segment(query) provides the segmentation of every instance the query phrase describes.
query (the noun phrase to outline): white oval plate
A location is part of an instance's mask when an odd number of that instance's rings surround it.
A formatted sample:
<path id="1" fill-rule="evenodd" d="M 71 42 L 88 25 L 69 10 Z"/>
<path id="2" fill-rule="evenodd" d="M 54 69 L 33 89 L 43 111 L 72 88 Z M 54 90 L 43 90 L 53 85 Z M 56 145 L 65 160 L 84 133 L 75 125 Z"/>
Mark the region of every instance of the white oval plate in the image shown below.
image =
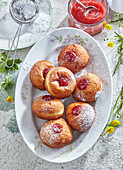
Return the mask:
<path id="1" fill-rule="evenodd" d="M 17 121 L 20 131 L 24 140 L 31 150 L 37 155 L 42 158 L 51 162 L 61 163 L 71 161 L 83 155 L 88 149 L 92 147 L 99 137 L 107 122 L 109 116 L 112 98 L 112 81 L 109 67 L 105 56 L 103 51 L 97 42 L 91 36 L 84 32 L 80 30 L 72 28 L 63 28 L 54 31 L 48 34 L 43 38 L 31 49 L 26 58 L 23 64 L 19 74 L 16 87 L 15 100 L 15 105 Z M 94 73 L 99 76 L 102 81 L 102 92 L 100 96 L 96 101 L 91 104 L 94 108 L 96 112 L 96 119 L 91 128 L 87 131 L 83 133 L 79 133 L 74 131 L 74 138 L 72 143 L 62 148 L 56 149 L 52 149 L 44 145 L 40 139 L 39 132 L 45 120 L 37 119 L 32 112 L 31 107 L 32 103 L 36 98 L 40 96 L 49 93 L 46 91 L 42 91 L 35 88 L 31 83 L 29 77 L 29 73 L 31 66 L 35 63 L 40 60 L 47 60 L 51 62 L 57 67 L 57 57 L 62 48 L 73 43 L 77 43 L 83 45 L 87 50 L 90 56 L 90 60 L 87 66 L 84 70 Z M 65 107 L 70 103 L 76 101 L 70 96 L 64 100 Z"/>

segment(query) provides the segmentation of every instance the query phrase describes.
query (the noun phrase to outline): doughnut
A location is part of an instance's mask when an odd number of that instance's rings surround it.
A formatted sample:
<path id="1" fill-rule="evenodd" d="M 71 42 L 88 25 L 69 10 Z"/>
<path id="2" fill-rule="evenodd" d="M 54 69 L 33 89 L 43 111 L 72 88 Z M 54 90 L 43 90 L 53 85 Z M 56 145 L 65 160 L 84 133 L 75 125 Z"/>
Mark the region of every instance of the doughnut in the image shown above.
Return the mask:
<path id="1" fill-rule="evenodd" d="M 35 115 L 39 118 L 47 120 L 51 120 L 61 118 L 63 116 L 64 110 L 64 105 L 60 99 L 54 98 L 50 95 L 43 95 L 45 96 L 41 96 L 36 99 L 35 100 L 32 105 L 32 110 Z"/>
<path id="2" fill-rule="evenodd" d="M 51 69 L 48 73 L 46 77 L 45 86 L 47 91 L 53 96 L 59 98 L 65 98 L 71 95 L 74 90 L 76 85 L 76 81 L 74 75 L 71 71 L 64 67 L 58 67 Z"/>
<path id="3" fill-rule="evenodd" d="M 76 82 L 76 86 L 73 96 L 77 101 L 90 102 L 92 102 L 96 100 L 99 96 L 101 92 L 101 81 L 95 74 L 89 73 L 85 73 L 87 74 L 84 74 L 77 79 Z"/>
<path id="4" fill-rule="evenodd" d="M 72 141 L 73 137 L 73 133 L 71 128 L 66 121 L 62 118 L 55 120 L 51 120 L 44 123 L 40 131 L 40 137 L 43 143 L 48 146 L 52 148 L 60 148 L 68 144 Z"/>
<path id="5" fill-rule="evenodd" d="M 68 68 L 69 70 L 75 74 L 76 73 L 83 69 L 87 64 L 89 60 L 89 56 L 87 52 L 83 46 L 76 44 L 72 44 L 68 46 L 67 46 L 63 49 L 62 50 L 58 56 L 58 65 L 64 67 Z"/>
<path id="6" fill-rule="evenodd" d="M 44 60 L 40 61 L 39 61 L 35 63 L 32 67 L 30 71 L 30 79 L 33 85 L 37 88 L 41 90 L 45 90 L 45 79 L 46 75 L 50 69 L 54 68 L 53 64 L 48 61 Z"/>
<path id="7" fill-rule="evenodd" d="M 66 110 L 65 114 L 66 118 L 67 121 L 74 130 L 81 132 L 83 132 L 89 129 L 93 123 L 95 119 L 95 112 L 92 106 L 86 103 L 80 102 L 74 102 L 76 103 L 71 103 L 66 109 Z"/>

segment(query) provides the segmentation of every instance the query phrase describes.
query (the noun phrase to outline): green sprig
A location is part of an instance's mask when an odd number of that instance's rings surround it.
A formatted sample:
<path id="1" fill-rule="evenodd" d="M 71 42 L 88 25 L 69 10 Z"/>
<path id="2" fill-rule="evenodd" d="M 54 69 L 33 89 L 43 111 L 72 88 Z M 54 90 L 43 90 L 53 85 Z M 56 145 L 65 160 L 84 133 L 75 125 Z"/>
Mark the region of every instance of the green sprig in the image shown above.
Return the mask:
<path id="1" fill-rule="evenodd" d="M 117 114 L 120 115 L 120 111 L 122 110 L 123 104 L 123 85 L 121 89 L 121 90 L 117 98 L 112 111 L 110 116 L 108 124 L 111 122 L 112 117 L 112 115 L 114 120 Z M 116 111 L 115 110 L 118 102 L 119 100 L 120 98 L 121 100 L 117 110 Z M 113 112 L 115 111 L 115 113 Z"/>
<path id="2" fill-rule="evenodd" d="M 113 108 L 111 114 L 109 118 L 109 120 L 106 126 L 102 132 L 101 136 L 102 136 L 105 129 L 109 126 L 118 127 L 119 125 L 116 126 L 112 125 L 111 121 L 114 120 L 115 120 L 116 116 L 117 115 L 121 116 L 122 113 L 121 113 L 123 106 L 123 85 L 121 89 L 121 90 L 117 98 Z M 120 102 L 119 106 L 117 106 L 119 101 L 120 101 Z M 116 111 L 116 107 L 118 107 L 117 109 Z"/>
<path id="3" fill-rule="evenodd" d="M 115 13 L 115 14 L 109 23 L 109 24 L 117 22 L 119 22 L 119 27 L 123 27 L 123 22 L 122 24 L 123 16 L 122 18 L 123 12 L 120 13 L 116 12 Z"/>
<path id="4" fill-rule="evenodd" d="M 13 59 L 8 59 L 7 61 L 7 55 L 5 52 L 1 53 L 0 60 L 0 72 L 2 72 L 2 73 L 6 71 L 11 71 L 20 69 L 18 67 L 18 63 L 19 65 L 22 61 L 18 58 L 19 59 L 15 59 L 14 64 L 13 63 Z M 8 66 L 11 66 L 13 67 L 10 67 L 12 68 L 8 68 L 6 65 L 6 62 Z M 13 64 L 13 66 L 12 66 L 12 64 Z"/>
<path id="5" fill-rule="evenodd" d="M 123 61 L 123 37 L 116 32 L 113 33 L 115 33 L 114 38 L 111 38 L 117 40 L 117 42 L 119 42 L 118 46 L 117 47 L 117 53 L 119 54 L 119 58 L 118 59 L 115 67 L 113 73 L 113 77 L 116 72 L 118 68 L 119 68 Z M 107 39 L 104 39 L 104 41 L 109 40 L 109 38 L 105 38 Z"/>
<path id="6" fill-rule="evenodd" d="M 114 75 L 121 64 L 122 64 L 123 60 L 123 37 L 116 32 L 114 32 L 115 34 L 114 38 L 118 38 L 117 39 L 119 43 L 118 47 L 117 48 L 117 52 L 119 55 L 119 57 L 116 65 L 114 70 L 113 75 Z"/>
<path id="7" fill-rule="evenodd" d="M 123 60 L 123 37 L 117 33 L 115 32 L 114 31 L 115 34 L 114 39 L 117 39 L 119 43 L 118 47 L 117 48 L 117 52 L 119 55 L 119 57 L 117 63 L 113 72 L 113 76 L 114 75 L 121 64 L 122 64 Z M 120 13 L 116 12 L 115 13 L 115 14 L 109 23 L 110 24 L 116 22 L 120 23 L 119 24 L 119 27 L 123 27 L 123 23 L 122 22 L 123 18 L 122 15 L 123 17 L 123 12 Z M 107 39 L 104 39 L 105 42 Z"/>
<path id="8" fill-rule="evenodd" d="M 8 89 L 10 89 L 14 84 L 12 80 L 11 81 L 11 77 L 8 77 L 6 74 L 5 80 L 4 78 L 3 82 L 0 83 L 1 87 L 3 88 L 2 91 L 6 91 L 8 94 L 9 95 L 10 95 Z"/>
<path id="9" fill-rule="evenodd" d="M 7 61 L 7 58 L 9 58 L 5 52 L 3 52 L 2 54 L 1 52 L 0 59 L 0 72 L 4 74 L 5 76 L 4 80 L 2 80 L 4 81 L 0 83 L 0 86 L 3 88 L 2 91 L 6 91 L 8 94 L 9 96 L 10 94 L 9 95 L 9 90 L 14 84 L 14 83 L 11 79 L 11 77 L 8 77 L 7 74 L 9 71 L 18 70 L 19 68 L 18 69 L 18 64 L 20 64 L 22 62 L 19 58 L 14 60 L 14 65 L 13 62 L 13 59 L 8 59 Z M 9 66 L 12 66 L 12 67 L 10 68 L 7 67 L 6 64 Z M 11 65 L 13 64 L 13 65 L 13 66 Z"/>

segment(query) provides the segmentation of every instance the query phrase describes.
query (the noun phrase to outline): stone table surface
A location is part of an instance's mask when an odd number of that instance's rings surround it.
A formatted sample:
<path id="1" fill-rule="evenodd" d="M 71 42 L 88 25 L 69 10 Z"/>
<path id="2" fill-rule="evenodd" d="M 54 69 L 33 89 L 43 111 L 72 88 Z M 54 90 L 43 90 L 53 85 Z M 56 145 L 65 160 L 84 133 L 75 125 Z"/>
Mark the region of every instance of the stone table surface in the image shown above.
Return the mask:
<path id="1" fill-rule="evenodd" d="M 36 156 L 28 147 L 25 143 L 19 131 L 17 126 L 14 107 L 14 103 L 4 105 L 6 98 L 6 94 L 0 98 L 1 105 L 0 103 L 0 117 L 1 115 L 0 124 L 0 170 L 45 170 L 49 169 L 54 170 L 75 170 L 73 169 L 80 170 L 112 170 L 114 169 L 123 170 L 123 127 L 122 125 L 117 129 L 113 135 L 105 135 L 101 136 L 93 147 L 89 151 L 79 158 L 71 162 L 60 164 L 51 163 L 44 160 Z M 68 0 L 65 1 L 61 0 L 52 0 L 53 12 L 53 23 L 49 31 L 55 30 L 56 28 L 68 26 L 67 19 L 67 4 Z M 113 28 L 111 31 L 104 29 L 102 33 L 94 37 L 100 44 L 104 51 L 106 55 L 111 71 L 113 72 L 118 56 L 114 54 L 116 54 L 116 48 L 110 49 L 112 48 L 107 47 L 107 43 L 102 40 L 107 37 L 113 37 L 114 33 L 114 30 L 118 32 L 118 24 L 113 24 Z M 113 99 L 112 108 L 115 101 L 123 83 L 123 67 L 121 66 L 113 78 Z M 17 51 L 17 56 L 24 60 L 31 47 Z M 15 76 L 17 76 L 18 72 L 14 72 Z M 0 90 L 0 95 L 1 97 L 2 92 Z M 121 120 L 122 124 L 123 122 L 122 118 Z"/>

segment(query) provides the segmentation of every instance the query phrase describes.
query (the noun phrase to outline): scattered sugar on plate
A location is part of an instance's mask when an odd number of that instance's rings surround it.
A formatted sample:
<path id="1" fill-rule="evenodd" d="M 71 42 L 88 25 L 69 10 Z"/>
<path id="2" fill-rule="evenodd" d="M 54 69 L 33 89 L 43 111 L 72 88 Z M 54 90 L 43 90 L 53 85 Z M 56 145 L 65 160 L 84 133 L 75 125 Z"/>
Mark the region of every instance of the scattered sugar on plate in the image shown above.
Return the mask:
<path id="1" fill-rule="evenodd" d="M 88 73 L 87 72 L 85 69 L 80 70 L 82 71 L 76 73 L 75 76 L 76 80 L 77 79 L 81 76 Z"/>

